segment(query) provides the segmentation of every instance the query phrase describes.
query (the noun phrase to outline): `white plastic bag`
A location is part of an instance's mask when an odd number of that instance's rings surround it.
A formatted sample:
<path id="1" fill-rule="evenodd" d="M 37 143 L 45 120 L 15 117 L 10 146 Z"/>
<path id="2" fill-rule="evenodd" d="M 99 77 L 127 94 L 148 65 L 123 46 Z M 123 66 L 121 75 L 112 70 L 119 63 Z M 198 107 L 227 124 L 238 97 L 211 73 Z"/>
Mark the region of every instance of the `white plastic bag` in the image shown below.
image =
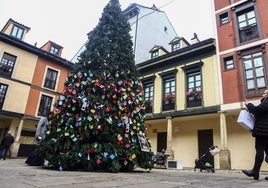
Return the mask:
<path id="1" fill-rule="evenodd" d="M 255 120 L 255 119 L 254 115 L 250 113 L 246 110 L 241 110 L 237 120 L 237 123 L 243 127 L 248 130 L 252 130 L 254 126 Z"/>

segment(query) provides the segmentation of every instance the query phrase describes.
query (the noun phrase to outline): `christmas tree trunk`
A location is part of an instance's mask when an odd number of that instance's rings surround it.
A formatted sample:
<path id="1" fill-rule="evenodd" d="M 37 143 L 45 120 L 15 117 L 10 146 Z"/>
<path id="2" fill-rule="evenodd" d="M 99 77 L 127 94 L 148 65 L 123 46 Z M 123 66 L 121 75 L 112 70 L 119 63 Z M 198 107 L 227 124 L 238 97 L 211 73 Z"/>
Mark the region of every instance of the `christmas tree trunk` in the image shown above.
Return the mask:
<path id="1" fill-rule="evenodd" d="M 138 78 L 138 73 L 135 68 L 131 37 L 129 33 L 130 27 L 121 10 L 118 0 L 110 0 L 103 12 L 98 24 L 95 29 L 88 34 L 88 42 L 86 46 L 86 50 L 81 54 L 79 63 L 75 64 L 72 73 L 65 83 L 65 87 L 64 91 L 55 104 L 55 118 L 51 121 L 51 126 L 47 133 L 46 137 L 37 148 L 37 153 L 48 161 L 50 166 L 63 170 L 77 170 L 100 171 L 116 172 L 121 171 L 131 171 L 136 166 L 146 169 L 151 169 L 153 166 L 152 157 L 145 133 L 144 120 L 144 95 L 142 85 Z"/>

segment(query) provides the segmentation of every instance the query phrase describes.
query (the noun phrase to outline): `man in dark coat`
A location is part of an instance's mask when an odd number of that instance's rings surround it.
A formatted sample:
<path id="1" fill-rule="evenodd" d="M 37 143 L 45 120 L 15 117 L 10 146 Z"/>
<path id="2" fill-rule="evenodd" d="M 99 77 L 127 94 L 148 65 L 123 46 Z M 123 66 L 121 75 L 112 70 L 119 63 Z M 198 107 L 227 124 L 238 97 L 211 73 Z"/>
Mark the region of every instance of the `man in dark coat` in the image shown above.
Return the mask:
<path id="1" fill-rule="evenodd" d="M 0 156 L 0 160 L 2 157 L 4 161 L 5 160 L 8 153 L 10 147 L 14 142 L 14 137 L 12 136 L 10 130 L 3 138 L 1 142 L 1 147 Z"/>
<path id="2" fill-rule="evenodd" d="M 265 150 L 267 154 L 268 149 L 268 89 L 266 89 L 263 94 L 262 97 L 261 102 L 259 105 L 255 106 L 254 104 L 250 103 L 246 100 L 245 103 L 247 110 L 255 116 L 255 120 L 254 127 L 252 131 L 252 136 L 255 137 L 255 147 L 256 151 L 255 158 L 254 166 L 252 170 L 242 170 L 243 173 L 250 177 L 252 177 L 256 180 L 260 179 L 259 178 L 259 173 L 262 163 L 264 159 L 264 154 Z M 268 180 L 268 177 L 265 177 L 266 180 Z"/>
<path id="3" fill-rule="evenodd" d="M 36 146 L 44 139 L 46 135 L 46 131 L 48 130 L 50 125 L 50 121 L 54 118 L 54 114 L 52 111 L 48 113 L 46 117 L 42 117 L 39 121 L 36 132 L 34 143 Z M 37 155 L 35 149 L 37 148 L 35 148 L 33 152 L 29 155 L 25 162 L 27 164 L 30 166 L 43 166 L 45 161 L 44 159 L 38 156 Z"/>

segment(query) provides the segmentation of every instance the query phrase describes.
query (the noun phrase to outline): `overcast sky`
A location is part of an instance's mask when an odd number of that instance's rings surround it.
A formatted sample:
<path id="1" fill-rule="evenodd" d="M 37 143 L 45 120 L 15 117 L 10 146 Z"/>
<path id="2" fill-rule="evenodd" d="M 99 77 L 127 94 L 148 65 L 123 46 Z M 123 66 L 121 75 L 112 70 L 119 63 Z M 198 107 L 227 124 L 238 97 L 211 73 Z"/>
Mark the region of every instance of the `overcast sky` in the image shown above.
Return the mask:
<path id="1" fill-rule="evenodd" d="M 94 29 L 103 11 L 103 9 L 110 0 L 0 0 L 0 28 L 2 29 L 9 18 L 11 18 L 18 22 L 31 28 L 26 37 L 25 41 L 28 43 L 33 44 L 37 41 L 37 47 L 41 47 L 45 43 L 50 40 L 64 47 L 62 57 L 71 60 L 72 58 L 87 39 L 87 33 Z M 154 3 L 156 7 L 165 12 L 179 37 L 184 37 L 189 41 L 193 37 L 193 33 L 197 33 L 200 40 L 204 40 L 208 38 L 215 37 L 213 24 L 214 22 L 213 7 L 212 0 L 119 0 L 122 11 L 132 3 L 136 3 L 144 6 L 151 7 Z"/>

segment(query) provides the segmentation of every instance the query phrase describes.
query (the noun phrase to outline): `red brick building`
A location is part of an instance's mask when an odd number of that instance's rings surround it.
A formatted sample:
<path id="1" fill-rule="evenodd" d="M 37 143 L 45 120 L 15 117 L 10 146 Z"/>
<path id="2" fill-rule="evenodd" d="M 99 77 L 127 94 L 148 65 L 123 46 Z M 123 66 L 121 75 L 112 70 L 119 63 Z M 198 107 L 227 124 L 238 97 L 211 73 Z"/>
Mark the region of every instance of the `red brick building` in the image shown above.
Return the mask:
<path id="1" fill-rule="evenodd" d="M 222 99 L 221 112 L 225 115 L 221 121 L 222 129 L 226 136 L 222 136 L 222 150 L 225 150 L 225 158 L 232 159 L 223 161 L 222 166 L 239 169 L 244 168 L 251 168 L 253 164 L 255 151 L 254 150 L 254 140 L 251 136 L 250 132 L 243 129 L 236 123 L 237 117 L 241 109 L 244 108 L 244 99 L 248 99 L 252 102 L 258 104 L 263 91 L 268 87 L 268 59 L 267 55 L 268 49 L 267 45 L 268 41 L 268 1 L 264 0 L 214 0 L 217 37 L 217 41 L 219 68 L 221 73 L 222 95 Z M 248 147 L 241 147 L 242 145 Z"/>

